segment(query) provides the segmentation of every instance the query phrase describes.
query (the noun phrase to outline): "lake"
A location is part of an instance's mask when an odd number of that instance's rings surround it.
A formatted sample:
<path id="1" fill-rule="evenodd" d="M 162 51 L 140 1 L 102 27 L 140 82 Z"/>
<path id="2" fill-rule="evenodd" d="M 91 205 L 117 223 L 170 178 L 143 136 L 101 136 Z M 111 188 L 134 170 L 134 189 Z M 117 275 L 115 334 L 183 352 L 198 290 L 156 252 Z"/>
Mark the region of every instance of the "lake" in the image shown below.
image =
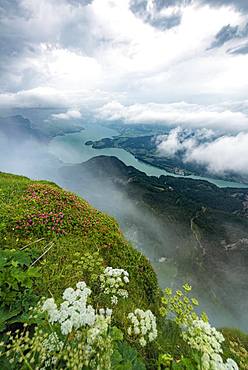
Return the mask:
<path id="1" fill-rule="evenodd" d="M 68 164 L 72 164 L 84 162 L 93 157 L 100 156 L 98 155 L 114 156 L 118 158 L 127 165 L 132 166 L 144 172 L 148 175 L 156 176 L 167 175 L 178 177 L 182 177 L 182 176 L 173 174 L 138 160 L 130 153 L 121 148 L 115 148 L 95 149 L 90 146 L 86 146 L 85 143 L 90 140 L 95 141 L 104 138 L 119 135 L 119 132 L 115 130 L 99 124 L 88 124 L 84 125 L 85 129 L 77 133 L 67 134 L 53 138 L 49 145 L 49 152 L 54 155 L 62 161 Z M 185 176 L 193 179 L 206 180 L 220 187 L 226 187 L 247 188 L 248 186 L 244 184 L 205 177 L 190 175 L 192 176 Z"/>
<path id="2" fill-rule="evenodd" d="M 86 146 L 84 143 L 90 140 L 99 140 L 106 137 L 112 137 L 119 134 L 117 131 L 101 125 L 85 125 L 85 129 L 80 132 L 55 137 L 49 144 L 49 151 L 65 163 L 70 164 L 80 163 L 88 160 L 93 157 L 101 155 L 116 156 L 126 164 L 133 166 L 149 175 L 153 175 L 157 176 L 164 175 L 174 175 L 160 169 L 137 160 L 134 156 L 122 149 L 114 148 L 98 149 L 94 149 L 90 146 Z M 118 221 L 126 238 L 132 242 L 142 253 L 148 257 L 157 275 L 159 283 L 162 289 L 172 284 L 176 284 L 179 275 L 178 268 L 175 262 L 170 260 L 163 261 L 160 259 L 167 255 L 166 248 L 166 241 L 163 239 L 163 250 L 154 248 L 153 244 L 149 242 L 141 243 L 142 223 L 130 226 L 126 221 L 127 216 L 136 210 L 135 206 L 129 210 L 130 203 L 125 200 L 125 207 L 118 206 L 117 202 L 116 207 L 112 207 L 112 203 L 109 202 L 108 208 L 103 208 L 95 203 L 95 198 L 86 198 L 95 207 L 114 216 Z M 201 306 L 206 308 L 210 318 L 213 323 L 218 326 L 239 326 L 238 322 L 230 313 L 228 307 L 216 306 L 216 302 L 212 303 L 202 298 L 201 302 Z M 238 183 L 195 176 L 189 176 L 195 179 L 202 179 L 213 183 L 220 187 L 248 187 Z M 154 223 L 151 222 L 148 227 L 154 232 Z M 84 191 L 78 193 L 85 197 Z"/>

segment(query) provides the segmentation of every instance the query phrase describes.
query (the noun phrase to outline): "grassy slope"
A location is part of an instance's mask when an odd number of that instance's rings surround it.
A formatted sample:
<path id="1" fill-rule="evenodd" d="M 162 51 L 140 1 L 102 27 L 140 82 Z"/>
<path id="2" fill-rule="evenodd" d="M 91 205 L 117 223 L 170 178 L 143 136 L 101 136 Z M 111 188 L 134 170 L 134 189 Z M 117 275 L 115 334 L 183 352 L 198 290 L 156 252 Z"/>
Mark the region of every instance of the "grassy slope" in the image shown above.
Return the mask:
<path id="1" fill-rule="evenodd" d="M 123 268 L 129 271 L 131 279 L 129 288 L 130 296 L 128 304 L 130 309 L 138 306 L 144 308 L 155 304 L 158 289 L 156 276 L 148 260 L 125 240 L 115 220 L 90 206 L 87 202 L 73 194 L 63 190 L 56 185 L 45 181 L 32 181 L 24 177 L 1 173 L 0 178 L 0 242 L 1 248 L 21 248 L 29 243 L 35 242 L 26 248 L 33 248 L 41 254 L 45 251 L 49 242 L 53 241 L 53 246 L 39 263 L 42 273 L 42 280 L 36 285 L 40 293 L 47 296 L 50 292 L 55 295 L 60 295 L 64 288 L 73 285 L 83 278 L 87 280 L 87 275 L 84 271 L 84 261 L 89 261 L 94 252 L 98 251 L 100 262 L 105 266 Z"/>
<path id="2" fill-rule="evenodd" d="M 24 247 L 32 250 L 40 255 L 51 245 L 53 246 L 36 265 L 41 268 L 41 277 L 37 280 L 35 289 L 39 294 L 47 297 L 51 295 L 59 296 L 66 287 L 73 286 L 80 280 L 85 280 L 88 284 L 89 271 L 97 274 L 99 265 L 126 269 L 130 274 L 129 298 L 119 303 L 117 314 L 114 318 L 120 327 L 125 326 L 125 318 L 127 313 L 137 308 L 150 309 L 157 315 L 159 302 L 159 291 L 156 276 L 148 260 L 125 240 L 115 220 L 92 207 L 87 202 L 71 193 L 60 188 L 55 184 L 45 181 L 32 181 L 24 177 L 0 173 L 0 248 L 20 249 Z M 182 342 L 179 335 L 170 324 L 166 325 L 159 319 L 159 324 L 161 332 L 157 342 L 143 353 L 144 357 L 153 363 L 150 367 L 154 366 L 153 359 L 157 356 L 156 351 L 168 351 L 178 356 L 184 351 Z M 231 336 L 229 330 L 227 337 Z"/>

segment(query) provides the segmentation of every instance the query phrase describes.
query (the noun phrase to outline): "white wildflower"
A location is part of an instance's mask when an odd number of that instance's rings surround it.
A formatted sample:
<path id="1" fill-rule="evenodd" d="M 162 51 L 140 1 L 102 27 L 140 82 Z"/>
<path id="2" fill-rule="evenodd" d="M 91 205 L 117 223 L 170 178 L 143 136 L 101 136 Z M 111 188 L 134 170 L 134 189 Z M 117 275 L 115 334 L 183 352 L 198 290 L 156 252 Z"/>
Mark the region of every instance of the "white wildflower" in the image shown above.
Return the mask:
<path id="1" fill-rule="evenodd" d="M 142 347 L 146 346 L 147 343 L 145 339 L 143 338 L 145 337 L 141 337 L 139 341 L 139 342 Z"/>
<path id="2" fill-rule="evenodd" d="M 111 303 L 112 305 L 116 305 L 118 302 L 118 298 L 116 296 L 112 296 L 111 299 Z"/>
<path id="3" fill-rule="evenodd" d="M 106 308 L 106 316 L 110 316 L 111 318 L 112 314 L 112 309 Z"/>
<path id="4" fill-rule="evenodd" d="M 61 330 L 62 334 L 66 335 L 70 333 L 73 329 L 78 329 L 83 326 L 91 326 L 94 324 L 96 317 L 95 311 L 91 305 L 87 305 L 87 299 L 91 292 L 84 282 L 80 282 L 76 285 L 78 289 L 68 288 L 64 290 L 63 297 L 64 300 L 61 304 L 59 310 L 55 303 L 53 297 L 45 301 L 42 308 L 43 310 L 48 312 L 49 321 L 52 323 L 57 322 L 61 325 Z"/>
<path id="5" fill-rule="evenodd" d="M 72 303 L 76 298 L 76 293 L 74 289 L 70 287 L 66 289 L 65 290 L 63 294 L 63 299 L 69 302 L 70 303 Z"/>
<path id="6" fill-rule="evenodd" d="M 125 275 L 123 279 L 125 283 L 129 283 L 129 278 L 126 276 Z"/>
<path id="7" fill-rule="evenodd" d="M 63 335 L 68 335 L 71 331 L 73 327 L 73 324 L 71 320 L 69 319 L 65 320 L 63 323 L 62 321 L 61 327 L 61 331 Z"/>
<path id="8" fill-rule="evenodd" d="M 44 302 L 42 307 L 42 311 L 46 311 L 48 313 L 49 321 L 52 323 L 57 322 L 59 318 L 59 312 L 56 304 L 53 298 L 49 298 Z"/>
<path id="9" fill-rule="evenodd" d="M 129 336 L 133 335 L 133 336 L 137 337 L 141 346 L 145 346 L 147 343 L 152 341 L 156 339 L 157 335 L 156 318 L 150 310 L 144 311 L 140 309 L 137 309 L 133 312 L 129 313 L 128 318 L 132 325 L 128 328 L 128 332 L 127 330 Z"/>
<path id="10" fill-rule="evenodd" d="M 78 289 L 83 290 L 86 288 L 86 284 L 83 280 L 83 282 L 81 281 L 77 283 L 76 286 Z"/>
<path id="11" fill-rule="evenodd" d="M 226 366 L 226 370 L 239 370 L 237 363 L 232 359 L 228 358 L 225 365 Z"/>
<path id="12" fill-rule="evenodd" d="M 196 319 L 187 328 L 183 335 L 184 340 L 188 343 L 191 348 L 196 350 L 202 353 L 202 359 L 201 357 L 202 364 L 200 368 L 204 370 L 238 370 L 238 367 L 235 361 L 229 358 L 226 363 L 224 363 L 221 355 L 223 352 L 221 345 L 224 340 L 224 336 L 208 323 L 200 319 Z"/>
<path id="13" fill-rule="evenodd" d="M 56 352 L 61 350 L 63 346 L 63 342 L 59 340 L 59 339 L 56 333 L 54 332 L 53 332 L 42 342 L 43 347 L 45 348 L 46 352 Z"/>
<path id="14" fill-rule="evenodd" d="M 122 288 L 129 283 L 128 272 L 122 269 L 115 269 L 111 267 L 106 267 L 103 274 L 101 276 L 100 274 L 101 290 L 107 295 L 111 295 L 111 301 L 112 305 L 116 305 L 118 302 L 118 297 L 124 298 L 128 298 L 128 293 L 126 289 Z"/>

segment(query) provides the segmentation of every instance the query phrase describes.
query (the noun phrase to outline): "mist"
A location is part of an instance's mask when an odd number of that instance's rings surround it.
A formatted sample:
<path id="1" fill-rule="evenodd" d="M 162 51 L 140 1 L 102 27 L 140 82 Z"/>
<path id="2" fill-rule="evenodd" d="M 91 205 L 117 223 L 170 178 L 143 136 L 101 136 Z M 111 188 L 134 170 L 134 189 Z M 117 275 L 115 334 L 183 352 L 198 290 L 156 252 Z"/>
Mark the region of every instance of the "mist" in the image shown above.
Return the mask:
<path id="1" fill-rule="evenodd" d="M 47 152 L 47 147 L 46 145 L 35 140 L 29 140 L 19 143 L 18 139 L 9 141 L 5 136 L 0 134 L 0 171 L 12 173 L 29 177 L 33 179 L 42 179 L 40 178 L 48 179 L 53 178 L 54 174 L 54 170 L 57 169 L 61 162 Z"/>
<path id="2" fill-rule="evenodd" d="M 67 176 L 66 171 L 76 166 L 64 163 L 49 152 L 48 142 L 37 138 L 20 139 L 19 135 L 10 137 L 0 133 L 0 171 L 23 175 L 35 179 L 40 179 L 53 181 L 63 187 L 80 195 L 95 207 L 116 218 L 125 236 L 133 245 L 144 253 L 151 262 L 157 274 L 161 288 L 169 286 L 176 289 L 186 281 L 192 284 L 194 295 L 199 298 L 201 304 L 200 308 L 207 311 L 212 322 L 218 326 L 236 326 L 248 330 L 247 323 L 245 319 L 244 303 L 240 302 L 239 293 L 237 297 L 238 307 L 235 303 L 235 296 L 231 295 L 228 302 L 223 303 L 215 292 L 219 292 L 220 296 L 222 287 L 213 281 L 203 280 L 204 273 L 198 271 L 196 266 L 192 264 L 192 255 L 197 251 L 197 243 L 193 236 L 189 234 L 184 224 L 176 223 L 168 218 L 166 214 L 164 216 L 158 213 L 149 200 L 144 201 L 139 191 L 129 191 L 129 181 L 117 176 L 113 178 L 108 177 L 107 171 L 103 168 L 100 175 L 91 170 L 90 166 L 78 165 L 76 170 L 77 176 Z M 233 268 L 219 276 L 221 283 L 227 281 L 226 286 L 229 282 L 241 279 L 242 273 Z M 211 290 L 214 285 L 215 291 L 214 295 Z"/>
<path id="3" fill-rule="evenodd" d="M 196 264 L 192 263 L 192 255 L 197 256 L 197 245 L 196 241 L 183 224 L 179 224 L 162 217 L 153 208 L 126 189 L 128 182 L 118 178 L 110 179 L 106 173 L 101 176 L 90 170 L 90 166 L 86 166 L 82 165 L 68 166 L 64 167 L 58 171 L 59 175 L 58 182 L 64 187 L 77 193 L 97 208 L 116 218 L 125 236 L 135 247 L 143 252 L 150 261 L 156 271 L 161 288 L 170 287 L 177 290 L 186 281 L 193 285 L 193 294 L 200 300 L 200 310 L 205 310 L 214 324 L 218 326 L 236 326 L 247 330 L 246 309 L 247 302 L 245 291 L 243 295 L 233 291 L 229 298 L 225 297 L 225 302 L 222 301 L 223 295 L 222 289 L 228 290 L 228 282 L 235 280 L 241 282 L 242 271 L 235 271 L 235 260 L 230 266 L 230 270 L 219 275 L 217 283 L 209 274 L 209 270 L 204 271 L 204 267 L 199 268 Z M 235 296 L 239 304 L 235 304 Z M 74 168 L 71 172 L 69 167 Z"/>

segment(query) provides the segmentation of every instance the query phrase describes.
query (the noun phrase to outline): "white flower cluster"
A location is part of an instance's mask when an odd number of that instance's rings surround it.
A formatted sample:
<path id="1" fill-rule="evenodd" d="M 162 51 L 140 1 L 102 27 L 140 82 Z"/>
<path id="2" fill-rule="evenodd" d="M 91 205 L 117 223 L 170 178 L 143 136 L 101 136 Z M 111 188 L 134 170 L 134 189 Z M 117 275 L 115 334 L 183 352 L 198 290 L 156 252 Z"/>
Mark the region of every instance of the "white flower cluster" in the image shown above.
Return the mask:
<path id="1" fill-rule="evenodd" d="M 222 353 L 221 343 L 224 341 L 223 335 L 219 332 L 207 322 L 206 322 L 201 319 L 196 319 L 198 320 L 193 320 L 191 325 L 187 327 L 187 332 L 186 330 L 183 334 L 184 341 L 185 339 L 190 346 L 190 347 L 196 349 L 196 350 L 209 355 Z"/>
<path id="2" fill-rule="evenodd" d="M 111 316 L 106 316 L 99 314 L 101 315 L 97 315 L 96 320 L 94 326 L 89 329 L 87 333 L 87 343 L 89 346 L 93 346 L 96 341 L 104 334 L 107 334 L 107 331 L 109 327 L 109 325 L 111 321 Z"/>
<path id="3" fill-rule="evenodd" d="M 123 269 L 115 269 L 111 267 L 106 267 L 103 274 L 100 275 L 101 289 L 106 295 L 111 295 L 111 303 L 115 306 L 118 302 L 118 298 L 126 298 L 128 297 L 128 293 L 126 289 L 124 289 L 125 285 L 129 283 L 129 276 L 128 272 Z"/>
<path id="4" fill-rule="evenodd" d="M 128 335 L 132 335 L 139 338 L 139 342 L 142 347 L 144 347 L 147 343 L 152 341 L 157 337 L 157 333 L 156 318 L 150 310 L 144 311 L 140 309 L 136 309 L 133 313 L 129 313 L 128 318 L 131 322 L 131 325 L 128 329 Z"/>
<path id="5" fill-rule="evenodd" d="M 100 369 L 111 368 L 111 356 L 113 352 L 112 339 L 109 335 L 109 329 L 111 322 L 111 318 L 112 310 L 106 309 L 100 309 L 98 314 L 96 315 L 96 319 L 94 325 L 87 330 L 86 343 L 85 341 L 84 347 L 85 365 L 91 368 Z M 94 358 L 96 358 L 99 357 L 99 361 L 102 363 L 103 367 L 96 364 Z M 82 340 L 79 341 L 82 343 Z"/>
<path id="6" fill-rule="evenodd" d="M 61 351 L 63 347 L 63 342 L 59 340 L 58 335 L 54 332 L 42 341 L 42 345 L 44 350 L 45 351 L 40 353 L 40 359 L 43 364 L 44 362 L 44 366 L 39 370 L 46 370 L 46 369 L 54 367 L 58 359 L 57 354 L 57 353 Z"/>
<path id="7" fill-rule="evenodd" d="M 236 362 L 229 358 L 224 365 L 222 358 L 220 354 L 223 352 L 221 346 L 222 342 L 225 340 L 222 334 L 219 332 L 207 322 L 206 322 L 201 319 L 197 319 L 192 321 L 191 325 L 187 327 L 187 331 L 183 332 L 183 337 L 186 342 L 190 345 L 190 347 L 202 353 L 202 363 L 201 370 L 239 370 Z"/>
<path id="8" fill-rule="evenodd" d="M 226 362 L 227 363 L 224 363 L 222 357 L 218 354 L 214 354 L 210 355 L 206 354 L 203 354 L 202 358 L 202 362 L 201 369 L 204 370 L 239 370 L 237 363 L 232 359 L 228 358 Z"/>
<path id="9" fill-rule="evenodd" d="M 76 286 L 78 289 L 68 288 L 64 290 L 63 297 L 64 300 L 59 309 L 53 298 L 47 299 L 42 306 L 42 310 L 48 312 L 49 322 L 53 323 L 58 322 L 61 326 L 61 330 L 62 334 L 66 335 L 70 333 L 73 329 L 79 329 L 80 327 L 88 325 L 91 326 L 94 324 L 96 317 L 95 311 L 91 305 L 87 305 L 87 297 L 91 294 L 91 290 L 86 286 L 85 282 L 78 282 Z"/>
<path id="10" fill-rule="evenodd" d="M 59 339 L 56 333 L 54 332 L 53 332 L 42 342 L 43 346 L 47 352 L 55 352 L 60 351 L 63 347 L 63 342 L 59 340 Z"/>

